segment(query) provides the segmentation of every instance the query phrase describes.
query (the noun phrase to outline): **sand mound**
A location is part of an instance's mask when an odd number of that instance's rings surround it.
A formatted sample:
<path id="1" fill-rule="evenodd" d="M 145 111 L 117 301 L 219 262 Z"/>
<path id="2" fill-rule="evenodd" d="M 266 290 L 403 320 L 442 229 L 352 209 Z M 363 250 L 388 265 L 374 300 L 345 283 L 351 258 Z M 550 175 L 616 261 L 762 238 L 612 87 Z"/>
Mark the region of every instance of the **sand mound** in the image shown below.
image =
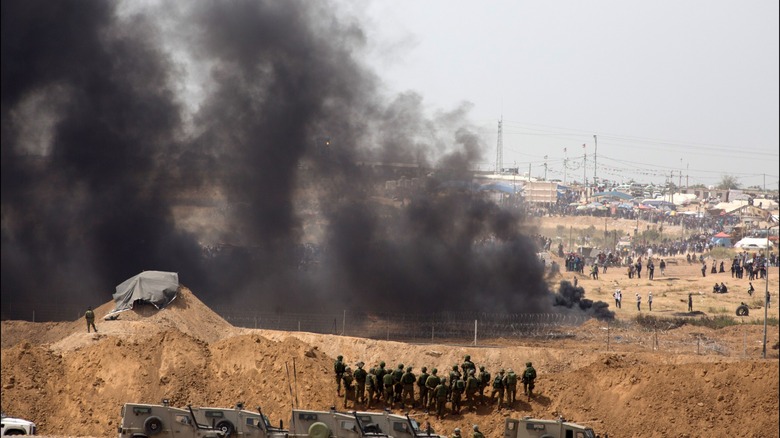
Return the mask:
<path id="1" fill-rule="evenodd" d="M 732 436 L 755 437 L 778 436 L 778 363 L 729 355 L 635 351 L 603 352 L 603 323 L 592 321 L 581 326 L 574 337 L 549 340 L 505 339 L 490 343 L 496 347 L 430 344 L 418 345 L 341 336 L 234 328 L 203 304 L 186 288 L 170 306 L 160 311 L 143 306 L 121 314 L 117 321 L 98 320 L 99 334 L 87 334 L 83 320 L 56 324 L 44 323 L 2 322 L 2 411 L 36 420 L 42 435 L 115 436 L 121 404 L 128 402 L 156 403 L 168 397 L 174 405 L 231 406 L 240 401 L 250 408 L 260 407 L 274 422 L 289 421 L 291 407 L 318 409 L 343 406 L 343 400 L 336 396 L 332 370 L 333 358 L 341 353 L 350 365 L 363 360 L 369 367 L 384 360 L 391 369 L 402 363 L 418 372 L 422 365 L 445 372 L 467 354 L 494 374 L 500 367 L 521 370 L 527 360 L 533 361 L 539 372 L 536 397 L 532 402 L 518 401 L 511 411 L 482 406 L 474 413 L 451 415 L 440 421 L 418 409 L 409 411 L 419 422 L 430 421 L 436 430 L 449 434 L 453 428 L 479 424 L 487 436 L 501 436 L 505 417 L 530 415 L 549 419 L 561 415 L 613 436 Z M 747 335 L 756 338 L 759 326 L 734 327 L 718 331 L 688 326 L 668 332 L 664 336 L 717 337 L 727 350 L 738 351 Z M 650 337 L 652 333 L 621 325 L 619 336 Z M 99 318 L 114 308 L 111 302 L 96 309 Z M 755 357 L 755 347 L 747 352 Z"/>

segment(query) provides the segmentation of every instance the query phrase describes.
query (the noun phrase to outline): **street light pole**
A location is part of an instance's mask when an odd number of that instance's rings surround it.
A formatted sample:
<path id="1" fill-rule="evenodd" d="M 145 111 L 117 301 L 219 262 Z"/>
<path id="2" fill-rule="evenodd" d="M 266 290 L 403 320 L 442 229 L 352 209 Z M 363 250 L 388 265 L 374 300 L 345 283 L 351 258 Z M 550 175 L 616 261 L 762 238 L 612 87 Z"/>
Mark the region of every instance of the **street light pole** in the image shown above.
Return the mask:
<path id="1" fill-rule="evenodd" d="M 593 179 L 594 187 L 597 183 L 597 135 L 593 135 L 594 141 L 594 177 Z"/>
<path id="2" fill-rule="evenodd" d="M 762 358 L 766 359 L 767 330 L 767 319 L 769 299 L 769 272 L 770 270 L 768 253 L 769 251 L 769 225 L 767 225 L 766 234 L 766 248 L 764 252 L 765 260 L 765 285 L 764 322 L 763 341 L 762 354 Z"/>

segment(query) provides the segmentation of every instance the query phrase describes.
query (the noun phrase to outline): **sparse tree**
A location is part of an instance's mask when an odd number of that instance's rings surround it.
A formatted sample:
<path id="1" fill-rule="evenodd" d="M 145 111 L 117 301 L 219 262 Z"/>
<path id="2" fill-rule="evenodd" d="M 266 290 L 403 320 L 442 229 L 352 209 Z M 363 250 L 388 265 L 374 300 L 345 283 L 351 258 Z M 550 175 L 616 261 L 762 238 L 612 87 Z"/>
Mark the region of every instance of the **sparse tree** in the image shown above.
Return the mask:
<path id="1" fill-rule="evenodd" d="M 722 190 L 735 189 L 739 189 L 740 185 L 736 177 L 732 176 L 733 175 L 724 174 L 721 179 L 720 183 L 717 186 L 717 188 Z"/>

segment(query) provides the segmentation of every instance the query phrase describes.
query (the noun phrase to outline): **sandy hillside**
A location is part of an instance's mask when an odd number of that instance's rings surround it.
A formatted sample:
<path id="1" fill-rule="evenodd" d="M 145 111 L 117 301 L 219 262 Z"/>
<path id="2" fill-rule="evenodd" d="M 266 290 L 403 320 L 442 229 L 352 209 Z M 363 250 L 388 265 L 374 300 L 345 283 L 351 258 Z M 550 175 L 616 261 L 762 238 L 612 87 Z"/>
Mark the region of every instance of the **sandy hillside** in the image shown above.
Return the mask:
<path id="1" fill-rule="evenodd" d="M 174 405 L 232 406 L 240 400 L 250 407 L 259 406 L 275 421 L 289 422 L 291 405 L 319 410 L 343 403 L 336 398 L 331 370 L 334 358 L 341 353 L 352 365 L 360 359 L 371 366 L 384 359 L 391 368 L 400 363 L 419 369 L 422 365 L 447 370 L 467 354 L 494 374 L 500 368 L 522 369 L 525 361 L 532 360 L 538 371 L 538 397 L 530 402 L 518 401 L 511 411 L 482 407 L 475 413 L 450 415 L 441 421 L 417 409 L 410 412 L 421 422 L 429 420 L 437 431 L 449 434 L 453 428 L 480 424 L 488 437 L 501 437 L 505 417 L 530 415 L 549 419 L 561 415 L 614 437 L 779 437 L 778 326 L 769 326 L 767 359 L 761 358 L 763 308 L 760 300 L 746 294 L 747 280 L 733 280 L 728 273 L 713 276 L 731 286 L 730 294 L 711 294 L 712 275 L 702 278 L 698 267 L 681 261 L 654 279 L 628 279 L 622 269 L 611 269 L 597 280 L 577 276 L 588 298 L 610 302 L 613 289 L 621 287 L 627 299 L 610 328 L 611 348 L 606 347 L 606 323 L 592 320 L 556 339 L 489 339 L 481 346 L 403 343 L 318 334 L 256 330 L 233 327 L 212 311 L 185 288 L 169 307 L 160 311 L 145 306 L 122 314 L 116 322 L 99 319 L 114 307 L 111 301 L 97 308 L 99 334 L 86 334 L 84 320 L 56 323 L 2 322 L 2 411 L 36 421 L 42 435 L 115 437 L 120 407 L 125 402 L 156 403 L 168 397 Z M 645 298 L 650 290 L 655 297 L 652 315 L 671 318 L 732 317 L 739 302 L 748 301 L 752 311 L 745 324 L 716 330 L 690 325 L 663 331 L 663 349 L 652 348 L 654 333 L 631 323 L 638 312 L 632 298 L 637 291 Z M 715 340 L 719 350 L 697 354 L 694 339 Z M 777 297 L 779 269 L 771 268 L 769 288 Z M 694 292 L 694 314 L 685 314 L 688 292 Z M 565 272 L 551 280 L 551 288 L 562 280 L 573 280 L 574 274 Z M 774 302 L 768 314 L 776 322 L 779 314 Z M 763 280 L 753 283 L 762 291 Z"/>

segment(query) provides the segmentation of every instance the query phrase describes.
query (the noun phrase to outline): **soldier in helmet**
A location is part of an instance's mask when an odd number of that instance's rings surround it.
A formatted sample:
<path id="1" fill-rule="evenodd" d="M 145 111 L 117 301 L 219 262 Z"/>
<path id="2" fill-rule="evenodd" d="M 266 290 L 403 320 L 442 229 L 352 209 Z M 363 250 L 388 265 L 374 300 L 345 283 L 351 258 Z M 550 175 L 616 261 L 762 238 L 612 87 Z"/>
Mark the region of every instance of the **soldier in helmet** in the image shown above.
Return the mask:
<path id="1" fill-rule="evenodd" d="M 501 369 L 495 377 L 493 381 L 491 394 L 490 398 L 492 402 L 498 394 L 497 405 L 497 409 L 501 410 L 503 403 L 504 399 L 505 381 L 505 370 Z"/>
<path id="2" fill-rule="evenodd" d="M 433 368 L 431 375 L 427 379 L 425 385 L 428 391 L 429 395 L 428 406 L 425 408 L 428 410 L 435 405 L 436 401 L 436 396 L 435 391 L 436 387 L 440 384 L 441 380 L 437 373 L 438 372 L 437 368 Z"/>
<path id="3" fill-rule="evenodd" d="M 462 374 L 466 379 L 469 374 L 469 370 L 476 370 L 475 364 L 471 361 L 470 355 L 466 355 L 465 354 L 463 363 L 461 364 Z"/>
<path id="4" fill-rule="evenodd" d="M 343 378 L 343 375 L 345 371 L 345 365 L 343 361 L 343 356 L 338 354 L 337 359 L 334 363 L 334 371 L 336 379 L 337 387 L 337 395 L 341 396 L 340 392 Z"/>
<path id="5" fill-rule="evenodd" d="M 452 438 L 462 438 L 461 431 L 461 429 L 459 428 L 455 428 L 453 432 Z"/>
<path id="6" fill-rule="evenodd" d="M 452 388 L 451 398 L 452 412 L 457 415 L 460 414 L 461 409 L 461 405 L 462 395 L 466 388 L 465 382 L 459 375 L 451 386 Z"/>
<path id="7" fill-rule="evenodd" d="M 484 436 L 479 429 L 478 425 L 474 424 L 476 425 L 473 425 L 473 433 L 472 438 L 484 438 Z"/>
<path id="8" fill-rule="evenodd" d="M 536 371 L 533 367 L 531 362 L 526 362 L 526 368 L 523 373 L 522 378 L 524 389 L 524 393 L 527 395 L 529 402 L 532 396 L 532 392 L 535 386 Z"/>
<path id="9" fill-rule="evenodd" d="M 347 403 L 349 399 L 353 399 L 354 403 L 354 388 L 352 384 L 353 382 L 353 377 L 350 366 L 346 366 L 344 370 L 343 377 L 342 376 L 345 391 L 344 398 L 344 408 L 347 408 Z"/>
<path id="10" fill-rule="evenodd" d="M 384 376 L 388 372 L 385 367 L 385 362 L 380 360 L 379 366 L 376 370 L 376 375 L 378 384 L 377 391 L 380 397 L 384 397 Z"/>
<path id="11" fill-rule="evenodd" d="M 367 409 L 370 409 L 374 401 L 377 394 L 378 386 L 376 375 L 376 369 L 372 367 L 369 372 L 366 378 L 366 387 L 368 395 L 367 405 Z"/>
<path id="12" fill-rule="evenodd" d="M 95 333 L 97 333 L 97 329 L 94 323 L 95 317 L 94 311 L 90 305 L 85 313 L 85 317 L 88 331 L 88 333 L 90 332 L 90 328 L 94 329 Z"/>
<path id="13" fill-rule="evenodd" d="M 365 363 L 361 361 L 356 364 L 357 368 L 354 372 L 353 375 L 355 383 L 355 403 L 365 403 L 365 390 L 367 378 L 368 373 L 363 369 Z"/>
<path id="14" fill-rule="evenodd" d="M 456 381 L 461 377 L 461 373 L 459 372 L 458 367 L 457 365 L 452 365 L 452 367 L 449 373 L 449 380 L 450 378 L 449 389 L 450 393 L 452 393 L 453 386 Z"/>
<path id="15" fill-rule="evenodd" d="M 486 404 L 484 393 L 485 388 L 490 384 L 491 380 L 491 376 L 489 372 L 485 370 L 485 366 L 479 366 L 480 371 L 477 377 L 480 384 L 478 392 L 479 394 L 479 404 Z"/>
<path id="16" fill-rule="evenodd" d="M 517 376 L 511 368 L 509 368 L 505 379 L 506 393 L 506 397 L 508 406 L 512 407 L 516 399 L 517 380 Z"/>
<path id="17" fill-rule="evenodd" d="M 479 381 L 476 376 L 474 369 L 469 369 L 468 373 L 468 377 L 466 381 L 466 395 L 467 405 L 469 410 L 475 410 L 475 396 L 479 389 Z"/>
<path id="18" fill-rule="evenodd" d="M 413 408 L 415 404 L 414 395 L 414 385 L 416 381 L 416 377 L 412 371 L 413 367 L 409 366 L 406 371 L 401 377 L 402 391 L 402 396 L 401 401 L 402 409 L 408 403 L 409 407 Z"/>
<path id="19" fill-rule="evenodd" d="M 427 367 L 423 366 L 421 369 L 421 374 L 417 378 L 417 382 L 419 397 L 419 401 L 420 405 L 423 409 L 427 409 L 428 403 L 428 394 L 429 392 L 426 386 L 426 382 L 429 376 L 427 372 Z"/>
<path id="20" fill-rule="evenodd" d="M 445 380 L 440 380 L 433 392 L 436 403 L 436 411 L 437 419 L 441 419 L 445 416 L 445 412 L 448 392 L 448 388 Z"/>
<path id="21" fill-rule="evenodd" d="M 394 384 L 393 377 L 392 373 L 386 373 L 383 377 L 384 397 L 385 405 L 392 408 L 394 404 Z"/>
<path id="22" fill-rule="evenodd" d="M 400 362 L 398 366 L 392 373 L 393 379 L 394 392 L 393 390 L 394 396 L 394 402 L 401 402 L 402 398 L 402 394 L 403 386 L 401 382 L 401 378 L 404 373 L 404 365 Z"/>

